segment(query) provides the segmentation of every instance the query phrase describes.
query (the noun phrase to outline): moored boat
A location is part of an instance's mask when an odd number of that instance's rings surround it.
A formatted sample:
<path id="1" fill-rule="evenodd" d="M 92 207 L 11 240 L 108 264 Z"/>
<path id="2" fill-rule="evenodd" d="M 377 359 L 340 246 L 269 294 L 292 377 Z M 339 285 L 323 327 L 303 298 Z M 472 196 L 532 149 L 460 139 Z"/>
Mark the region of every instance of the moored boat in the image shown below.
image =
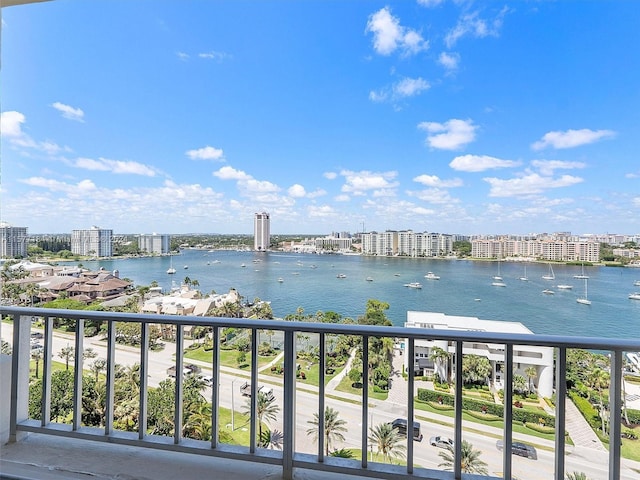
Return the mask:
<path id="1" fill-rule="evenodd" d="M 404 284 L 404 286 L 410 288 L 420 289 L 422 288 L 422 284 L 418 282 L 410 282 L 412 283 Z"/>
<path id="2" fill-rule="evenodd" d="M 430 280 L 439 280 L 440 278 L 440 276 L 436 275 L 432 272 L 429 272 L 423 277 Z"/>
<path id="3" fill-rule="evenodd" d="M 629 294 L 628 298 L 631 299 L 636 300 L 640 300 L 640 292 L 637 292 Z"/>

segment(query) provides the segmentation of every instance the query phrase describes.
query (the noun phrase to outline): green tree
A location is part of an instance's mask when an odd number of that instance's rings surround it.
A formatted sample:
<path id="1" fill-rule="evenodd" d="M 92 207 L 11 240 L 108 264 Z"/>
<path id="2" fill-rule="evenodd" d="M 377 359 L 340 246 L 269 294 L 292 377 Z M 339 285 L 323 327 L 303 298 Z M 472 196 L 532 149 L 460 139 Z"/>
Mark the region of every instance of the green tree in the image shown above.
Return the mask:
<path id="1" fill-rule="evenodd" d="M 39 364 L 43 357 L 42 351 L 40 350 L 36 350 L 31 352 L 31 358 L 35 363 L 35 378 L 38 379 L 39 377 Z"/>
<path id="2" fill-rule="evenodd" d="M 258 422 L 258 441 L 262 436 L 263 431 L 262 426 L 263 422 L 269 424 L 270 421 L 275 421 L 277 417 L 277 413 L 280 411 L 280 407 L 275 404 L 275 397 L 267 395 L 259 390 L 257 397 L 256 418 Z M 252 403 L 250 398 L 248 398 L 243 413 L 248 416 L 250 416 Z"/>
<path id="3" fill-rule="evenodd" d="M 480 459 L 481 452 L 479 450 L 475 450 L 470 442 L 463 439 L 461 451 L 461 471 L 464 473 L 471 473 L 483 475 L 487 475 L 488 473 L 487 464 Z M 454 457 L 454 452 L 453 447 L 447 446 L 446 450 L 438 453 L 443 460 L 444 461 L 437 466 L 443 467 L 447 470 L 453 471 L 455 462 Z"/>
<path id="4" fill-rule="evenodd" d="M 430 353 L 429 358 L 435 363 L 436 367 L 436 371 L 439 377 L 441 382 L 448 382 L 449 378 L 449 372 L 448 363 L 450 358 L 450 354 L 444 349 L 440 347 L 435 346 L 430 349 Z"/>
<path id="5" fill-rule="evenodd" d="M 575 472 L 567 473 L 565 479 L 567 480 L 590 480 L 584 472 L 580 472 L 574 471 Z"/>
<path id="6" fill-rule="evenodd" d="M 281 450 L 282 448 L 284 437 L 283 433 L 277 430 L 272 430 L 267 427 L 260 435 L 258 443 L 258 446 L 262 448 L 270 448 L 274 449 Z"/>
<path id="7" fill-rule="evenodd" d="M 530 366 L 525 369 L 525 375 L 527 376 L 528 384 L 528 390 L 531 392 L 535 391 L 534 390 L 534 379 L 537 378 L 537 370 L 535 366 Z"/>
<path id="8" fill-rule="evenodd" d="M 518 374 L 514 374 L 516 375 L 513 375 L 512 388 L 514 392 L 523 393 L 527 390 L 527 382 L 524 376 Z"/>
<path id="9" fill-rule="evenodd" d="M 97 382 L 100 374 L 102 371 L 106 371 L 106 367 L 107 363 L 106 359 L 97 359 L 89 366 L 89 370 L 94 374 L 95 381 Z"/>
<path id="10" fill-rule="evenodd" d="M 405 456 L 406 447 L 403 442 L 405 438 L 399 433 L 398 429 L 394 428 L 390 423 L 381 423 L 374 427 L 370 427 L 370 433 L 367 440 L 377 449 L 377 453 L 382 455 L 384 461 L 391 463 L 393 458 L 404 458 Z"/>
<path id="11" fill-rule="evenodd" d="M 335 441 L 339 441 L 344 442 L 345 438 L 342 432 L 347 432 L 346 421 L 339 418 L 339 412 L 328 405 L 325 409 L 324 418 L 324 435 L 325 455 L 328 455 L 331 447 Z M 307 435 L 314 437 L 314 443 L 318 440 L 320 422 L 318 413 L 314 413 L 314 419 L 306 422 L 314 426 L 307 430 Z"/>
<path id="12" fill-rule="evenodd" d="M 69 346 L 63 348 L 58 354 L 60 358 L 65 360 L 66 371 L 67 370 L 69 370 L 69 361 L 75 357 L 75 352 L 74 348 Z"/>
<path id="13" fill-rule="evenodd" d="M 491 373 L 492 369 L 490 362 L 486 357 L 477 355 L 470 354 L 463 356 L 462 364 L 463 378 L 464 383 L 476 383 L 485 382 L 487 378 Z"/>

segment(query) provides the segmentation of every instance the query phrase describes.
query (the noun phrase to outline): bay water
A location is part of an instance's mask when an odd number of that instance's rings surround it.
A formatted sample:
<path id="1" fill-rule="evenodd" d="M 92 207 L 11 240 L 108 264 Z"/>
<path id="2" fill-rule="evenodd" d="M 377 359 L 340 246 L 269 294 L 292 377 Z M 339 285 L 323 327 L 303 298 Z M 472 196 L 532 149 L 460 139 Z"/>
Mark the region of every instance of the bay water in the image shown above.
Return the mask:
<path id="1" fill-rule="evenodd" d="M 468 316 L 483 319 L 521 322 L 533 332 L 543 334 L 592 336 L 599 337 L 636 338 L 640 336 L 640 301 L 628 299 L 629 293 L 640 290 L 632 284 L 640 278 L 640 268 L 584 267 L 588 277 L 588 295 L 591 305 L 578 304 L 575 299 L 584 296 L 584 280 L 572 278 L 581 272 L 581 266 L 553 265 L 555 280 L 541 279 L 549 270 L 547 263 L 526 263 L 527 282 L 519 279 L 525 274 L 525 263 L 390 257 L 374 257 L 354 255 L 328 255 L 185 249 L 180 255 L 89 261 L 83 262 L 84 268 L 118 270 L 121 278 L 129 278 L 137 286 L 148 285 L 155 280 L 166 291 L 183 282 L 186 277 L 198 281 L 200 291 L 223 293 L 234 287 L 249 302 L 257 298 L 270 302 L 275 316 L 284 317 L 302 307 L 305 314 L 314 314 L 318 311 L 331 311 L 356 319 L 364 313 L 367 300 L 374 299 L 386 302 L 390 305 L 387 315 L 394 325 L 403 326 L 408 310 L 441 312 L 446 314 Z M 499 269 L 506 287 L 492 286 Z M 424 277 L 428 271 L 440 276 L 440 280 L 430 280 Z M 410 282 L 421 282 L 422 289 L 405 287 Z M 558 284 L 573 285 L 571 290 L 557 289 Z M 175 275 L 166 273 L 171 264 L 177 270 Z M 554 290 L 554 295 L 541 293 L 546 289 Z"/>

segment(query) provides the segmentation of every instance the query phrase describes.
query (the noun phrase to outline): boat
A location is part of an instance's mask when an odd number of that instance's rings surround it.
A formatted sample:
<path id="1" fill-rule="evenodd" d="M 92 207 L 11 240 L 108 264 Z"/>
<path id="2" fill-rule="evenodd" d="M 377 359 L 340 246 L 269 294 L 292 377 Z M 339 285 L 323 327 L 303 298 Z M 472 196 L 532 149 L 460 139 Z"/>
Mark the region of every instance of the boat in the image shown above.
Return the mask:
<path id="1" fill-rule="evenodd" d="M 342 279 L 346 278 L 346 275 L 342 273 L 341 273 L 336 276 L 336 277 L 340 279 Z"/>
<path id="2" fill-rule="evenodd" d="M 211 263 L 216 264 L 221 263 L 221 261 L 219 260 L 215 260 Z"/>
<path id="3" fill-rule="evenodd" d="M 552 265 L 549 262 L 549 271 L 547 275 L 543 275 L 542 278 L 542 279 L 549 280 L 553 280 L 555 279 L 555 275 L 553 271 Z"/>
<path id="4" fill-rule="evenodd" d="M 440 276 L 436 275 L 432 272 L 427 272 L 427 274 L 423 277 L 430 280 L 439 280 L 440 278 Z"/>
<path id="5" fill-rule="evenodd" d="M 523 276 L 522 276 L 518 279 L 522 281 L 527 281 L 529 280 L 527 276 L 527 267 L 525 263 L 524 268 L 524 272 Z"/>
<path id="6" fill-rule="evenodd" d="M 398 276 L 396 277 L 400 276 L 400 273 L 395 273 L 394 276 Z"/>
<path id="7" fill-rule="evenodd" d="M 366 281 L 371 282 L 373 281 L 373 278 L 372 277 L 368 277 L 367 276 Z"/>
<path id="8" fill-rule="evenodd" d="M 279 283 L 283 283 L 284 281 L 285 280 L 281 277 L 279 277 L 278 280 Z"/>
<path id="9" fill-rule="evenodd" d="M 640 286 L 640 280 L 636 280 L 633 285 L 636 286 Z"/>
<path id="10" fill-rule="evenodd" d="M 404 284 L 404 286 L 409 288 L 420 289 L 422 288 L 422 284 L 418 282 L 410 282 L 412 283 Z"/>
<path id="11" fill-rule="evenodd" d="M 588 301 L 587 288 L 587 278 L 584 279 L 585 284 L 584 289 L 584 297 L 582 298 L 577 298 L 577 303 L 588 305 L 591 305 L 591 301 L 589 299 Z"/>
<path id="12" fill-rule="evenodd" d="M 500 287 L 506 287 L 506 283 L 505 283 L 501 281 L 495 281 L 490 285 Z"/>
<path id="13" fill-rule="evenodd" d="M 170 257 L 170 268 L 165 272 L 168 274 L 174 274 L 176 273 L 176 269 L 172 267 L 172 257 Z"/>
<path id="14" fill-rule="evenodd" d="M 554 294 L 554 291 L 549 289 L 546 289 L 542 291 L 543 294 L 552 295 Z"/>
<path id="15" fill-rule="evenodd" d="M 563 290 L 570 290 L 574 287 L 572 285 L 564 284 L 561 284 L 557 285 L 557 288 Z"/>
<path id="16" fill-rule="evenodd" d="M 629 294 L 628 298 L 634 300 L 640 300 L 640 292 L 635 292 L 637 293 L 633 293 Z"/>
<path id="17" fill-rule="evenodd" d="M 502 261 L 498 260 L 498 274 L 492 278 L 497 281 L 498 281 L 498 283 L 502 281 L 503 279 L 501 275 L 501 262 Z M 498 286 L 503 286 L 501 285 L 495 285 Z"/>
<path id="18" fill-rule="evenodd" d="M 245 268 L 246 266 L 245 262 L 244 264 L 243 262 L 241 265 L 242 268 Z"/>
<path id="19" fill-rule="evenodd" d="M 188 265 L 183 265 L 185 266 L 182 268 L 187 269 L 189 268 Z"/>
<path id="20" fill-rule="evenodd" d="M 581 267 L 581 274 L 575 275 L 574 274 L 573 278 L 580 279 L 587 279 L 590 277 L 587 275 L 585 275 L 584 270 L 584 264 L 582 264 Z"/>

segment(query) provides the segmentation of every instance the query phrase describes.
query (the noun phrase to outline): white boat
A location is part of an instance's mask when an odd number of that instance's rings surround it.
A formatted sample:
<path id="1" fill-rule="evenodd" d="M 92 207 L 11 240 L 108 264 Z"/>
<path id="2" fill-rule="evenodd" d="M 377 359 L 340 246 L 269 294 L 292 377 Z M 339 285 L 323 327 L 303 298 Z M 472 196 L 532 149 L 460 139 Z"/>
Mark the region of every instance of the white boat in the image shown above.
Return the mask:
<path id="1" fill-rule="evenodd" d="M 219 260 L 215 260 L 211 263 L 216 264 L 221 263 L 221 261 Z"/>
<path id="2" fill-rule="evenodd" d="M 557 285 L 557 288 L 563 290 L 570 290 L 574 287 L 572 285 L 564 284 L 561 284 Z"/>
<path id="3" fill-rule="evenodd" d="M 640 300 L 640 292 L 635 292 L 637 293 L 633 293 L 629 294 L 628 298 L 631 299 L 636 300 Z"/>
<path id="4" fill-rule="evenodd" d="M 524 274 L 519 279 L 522 281 L 527 281 L 529 280 L 527 276 L 527 267 L 525 263 L 524 268 Z"/>
<path id="5" fill-rule="evenodd" d="M 404 284 L 404 286 L 410 288 L 420 289 L 422 288 L 422 284 L 418 282 L 410 282 L 412 283 Z"/>
<path id="6" fill-rule="evenodd" d="M 495 281 L 490 285 L 500 287 L 506 287 L 506 283 L 505 283 L 501 281 Z"/>
<path id="7" fill-rule="evenodd" d="M 241 267 L 245 268 L 246 266 L 247 265 L 243 263 L 242 262 Z"/>
<path id="8" fill-rule="evenodd" d="M 429 272 L 423 277 L 430 280 L 439 280 L 440 278 L 440 276 L 436 275 L 432 272 Z"/>
<path id="9" fill-rule="evenodd" d="M 546 289 L 542 291 L 543 294 L 552 295 L 554 294 L 554 291 L 549 289 Z"/>
<path id="10" fill-rule="evenodd" d="M 346 275 L 342 273 L 341 273 L 336 276 L 336 277 L 340 279 L 342 279 L 346 278 Z"/>
<path id="11" fill-rule="evenodd" d="M 579 298 L 575 301 L 577 301 L 577 303 L 588 305 L 591 305 L 591 302 L 588 298 L 587 279 L 586 277 L 584 280 L 585 281 L 584 296 L 583 298 Z"/>
<path id="12" fill-rule="evenodd" d="M 188 265 L 183 265 L 185 266 L 182 268 L 187 269 L 189 268 Z"/>
<path id="13" fill-rule="evenodd" d="M 542 279 L 549 280 L 553 280 L 555 279 L 555 275 L 552 268 L 552 266 L 549 262 L 549 271 L 547 275 L 543 275 L 542 278 Z"/>
<path id="14" fill-rule="evenodd" d="M 501 262 L 502 261 L 498 260 L 498 274 L 492 278 L 497 281 L 498 281 L 498 283 L 502 281 L 503 279 L 501 275 Z M 504 286 L 502 285 L 495 285 L 498 286 Z"/>
<path id="15" fill-rule="evenodd" d="M 285 280 L 281 277 L 279 277 L 278 280 L 279 283 L 283 283 L 284 281 Z"/>
<path id="16" fill-rule="evenodd" d="M 172 267 L 172 257 L 170 257 L 170 268 L 165 272 L 168 274 L 174 274 L 176 273 L 176 269 Z"/>
<path id="17" fill-rule="evenodd" d="M 640 286 L 640 280 L 636 280 L 633 285 L 636 286 Z"/>
<path id="18" fill-rule="evenodd" d="M 584 270 L 584 264 L 582 264 L 581 267 L 581 274 L 575 275 L 574 274 L 573 278 L 580 279 L 587 279 L 590 277 L 587 275 L 585 275 Z"/>
<path id="19" fill-rule="evenodd" d="M 372 277 L 368 277 L 367 276 L 366 281 L 371 282 L 373 281 L 373 278 Z"/>

